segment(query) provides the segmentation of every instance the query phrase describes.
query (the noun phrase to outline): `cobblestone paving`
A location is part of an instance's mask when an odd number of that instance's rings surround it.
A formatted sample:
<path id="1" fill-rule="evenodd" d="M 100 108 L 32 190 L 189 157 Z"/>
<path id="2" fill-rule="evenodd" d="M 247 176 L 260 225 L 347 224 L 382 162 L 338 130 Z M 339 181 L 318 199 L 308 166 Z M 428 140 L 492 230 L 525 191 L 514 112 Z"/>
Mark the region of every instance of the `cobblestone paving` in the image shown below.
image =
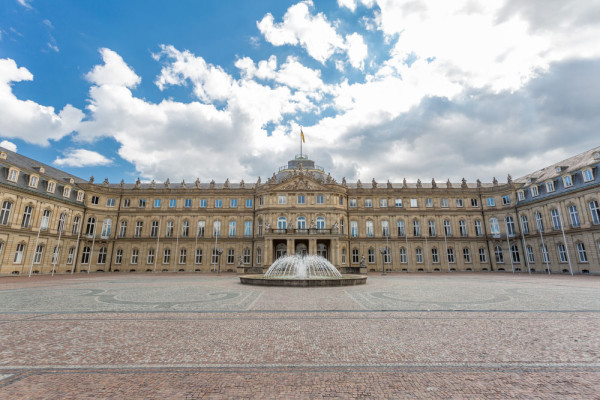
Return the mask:
<path id="1" fill-rule="evenodd" d="M 168 274 L 144 275 L 86 275 L 0 278 L 0 398 L 181 398 L 434 398 L 438 399 L 567 398 L 600 398 L 600 281 L 599 277 L 536 276 L 504 274 L 414 274 L 370 275 L 366 286 L 341 288 L 278 288 L 243 286 L 235 275 Z"/>

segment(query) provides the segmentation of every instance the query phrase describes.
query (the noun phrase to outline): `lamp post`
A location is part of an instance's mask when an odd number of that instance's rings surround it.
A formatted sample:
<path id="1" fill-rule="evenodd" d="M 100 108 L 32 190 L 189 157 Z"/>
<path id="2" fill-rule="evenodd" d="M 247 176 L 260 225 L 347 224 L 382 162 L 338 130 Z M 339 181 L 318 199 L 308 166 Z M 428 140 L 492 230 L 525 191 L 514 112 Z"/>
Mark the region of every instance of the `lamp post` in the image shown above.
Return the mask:
<path id="1" fill-rule="evenodd" d="M 221 260 L 221 255 L 223 254 L 224 250 L 225 249 L 217 249 L 219 248 L 215 249 L 216 253 L 218 257 L 218 275 L 220 275 L 221 270 L 220 266 Z"/>
<path id="2" fill-rule="evenodd" d="M 386 237 L 386 248 L 379 248 L 379 250 L 382 256 L 383 265 L 382 270 L 382 275 L 386 275 L 385 265 L 386 263 L 386 257 L 387 253 L 389 250 L 389 231 L 384 232 L 384 233 Z"/>
<path id="3" fill-rule="evenodd" d="M 386 275 L 385 266 L 385 261 L 386 249 L 384 248 L 379 248 L 379 250 L 382 256 L 383 265 L 382 268 L 382 275 Z"/>

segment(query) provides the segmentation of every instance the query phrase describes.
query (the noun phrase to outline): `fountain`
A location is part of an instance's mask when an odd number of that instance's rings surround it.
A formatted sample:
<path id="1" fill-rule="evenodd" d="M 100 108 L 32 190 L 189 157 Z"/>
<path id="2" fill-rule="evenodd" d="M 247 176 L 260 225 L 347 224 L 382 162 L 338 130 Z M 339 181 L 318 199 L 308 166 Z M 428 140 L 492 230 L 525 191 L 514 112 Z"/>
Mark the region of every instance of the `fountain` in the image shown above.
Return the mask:
<path id="1" fill-rule="evenodd" d="M 320 256 L 314 255 L 292 255 L 281 257 L 274 262 L 264 275 L 246 275 L 240 277 L 241 283 L 246 284 L 270 286 L 294 286 L 298 287 L 321 286 L 347 286 L 352 285 L 365 284 L 367 277 L 362 275 L 343 275 L 326 259 Z"/>

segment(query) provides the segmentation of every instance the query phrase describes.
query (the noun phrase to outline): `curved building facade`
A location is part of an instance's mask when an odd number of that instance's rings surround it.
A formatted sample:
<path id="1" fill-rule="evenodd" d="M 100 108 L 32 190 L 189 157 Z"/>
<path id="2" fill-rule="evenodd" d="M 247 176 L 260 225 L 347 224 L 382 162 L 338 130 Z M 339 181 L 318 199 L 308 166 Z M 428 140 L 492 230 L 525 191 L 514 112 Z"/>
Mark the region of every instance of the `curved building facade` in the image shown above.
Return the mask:
<path id="1" fill-rule="evenodd" d="M 544 273 L 600 274 L 600 151 L 598 147 L 520 178 L 501 183 L 436 182 L 396 183 L 337 181 L 306 156 L 297 156 L 263 182 L 191 183 L 119 183 L 87 181 L 0 147 L 0 275 L 86 272 L 236 271 L 265 270 L 279 257 L 286 254 L 320 254 L 343 272 L 396 271 L 418 272 L 469 271 L 498 271 Z"/>

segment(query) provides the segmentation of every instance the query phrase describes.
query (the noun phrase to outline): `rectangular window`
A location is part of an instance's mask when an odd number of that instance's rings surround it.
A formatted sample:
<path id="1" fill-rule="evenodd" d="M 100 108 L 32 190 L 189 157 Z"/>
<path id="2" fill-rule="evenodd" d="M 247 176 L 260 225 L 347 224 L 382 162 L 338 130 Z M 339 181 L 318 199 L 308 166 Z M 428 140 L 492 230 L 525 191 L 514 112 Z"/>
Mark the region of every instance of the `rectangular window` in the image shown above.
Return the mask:
<path id="1" fill-rule="evenodd" d="M 486 263 L 487 261 L 486 251 L 485 248 L 480 248 L 479 251 L 479 258 L 481 263 Z"/>
<path id="2" fill-rule="evenodd" d="M 550 181 L 546 183 L 546 188 L 548 193 L 554 192 L 555 190 L 554 181 Z"/>
<path id="3" fill-rule="evenodd" d="M 252 221 L 245 221 L 244 226 L 244 236 L 247 237 L 251 237 L 252 235 Z"/>
<path id="4" fill-rule="evenodd" d="M 583 176 L 584 182 L 588 182 L 593 180 L 594 179 L 593 175 L 593 171 L 591 169 L 587 169 L 582 172 Z"/>
<path id="5" fill-rule="evenodd" d="M 192 199 L 185 199 L 184 202 L 184 208 L 191 208 L 192 206 Z"/>
<path id="6" fill-rule="evenodd" d="M 163 264 L 169 264 L 170 262 L 170 253 L 171 255 L 170 248 L 169 250 L 168 248 L 164 250 L 163 257 Z"/>
<path id="7" fill-rule="evenodd" d="M 440 204 L 442 208 L 447 208 L 449 206 L 448 203 L 448 199 L 444 198 L 443 197 L 440 201 Z"/>
<path id="8" fill-rule="evenodd" d="M 373 221 L 366 221 L 366 233 L 367 237 L 374 237 Z"/>
<path id="9" fill-rule="evenodd" d="M 260 196 L 259 199 L 259 206 L 262 206 L 264 201 L 263 198 L 263 196 Z"/>
<path id="10" fill-rule="evenodd" d="M 187 260 L 187 250 L 184 248 L 183 247 L 180 251 L 179 262 L 179 264 L 185 264 Z"/>
<path id="11" fill-rule="evenodd" d="M 572 228 L 576 228 L 580 226 L 580 221 L 579 219 L 577 207 L 574 205 L 572 205 L 568 207 L 571 223 Z"/>
<path id="12" fill-rule="evenodd" d="M 456 207 L 463 207 L 463 199 L 456 199 Z"/>
<path id="13" fill-rule="evenodd" d="M 489 198 L 486 198 L 486 202 L 488 207 L 492 207 L 495 206 L 495 198 L 491 197 L 487 197 Z"/>
<path id="14" fill-rule="evenodd" d="M 525 200 L 525 196 L 524 192 L 520 190 L 520 191 L 517 192 L 518 199 L 519 201 L 523 201 Z"/>
<path id="15" fill-rule="evenodd" d="M 588 260 L 584 244 L 580 242 L 578 244 L 577 242 L 577 247 L 579 262 L 586 263 L 588 262 Z"/>
<path id="16" fill-rule="evenodd" d="M 250 249 L 246 248 L 243 252 L 243 263 L 246 264 L 250 264 L 251 257 L 250 253 Z"/>
<path id="17" fill-rule="evenodd" d="M 253 199 L 249 198 L 250 199 L 246 199 L 245 203 L 245 207 L 248 208 L 252 208 L 253 206 Z"/>
<path id="18" fill-rule="evenodd" d="M 419 263 L 423 263 L 423 257 L 422 250 L 421 248 L 417 248 L 416 251 L 416 262 Z"/>
<path id="19" fill-rule="evenodd" d="M 463 256 L 465 263 L 471 263 L 471 259 L 470 250 L 469 248 L 463 248 Z"/>
<path id="20" fill-rule="evenodd" d="M 573 186 L 572 178 L 571 175 L 567 175 L 563 177 L 563 182 L 565 187 L 569 187 Z"/>
<path id="21" fill-rule="evenodd" d="M 358 222 L 356 221 L 351 221 L 351 237 L 355 238 L 358 237 Z"/>
<path id="22" fill-rule="evenodd" d="M 153 248 L 149 248 L 151 249 L 148 249 L 147 258 L 147 264 L 154 264 L 155 255 L 155 251 Z"/>
<path id="23" fill-rule="evenodd" d="M 357 199 L 349 199 L 349 207 L 354 208 L 358 207 L 357 206 Z"/>
<path id="24" fill-rule="evenodd" d="M 380 199 L 380 205 L 379 203 L 380 208 L 387 208 L 387 199 Z"/>
<path id="25" fill-rule="evenodd" d="M 301 205 L 305 204 L 305 195 L 298 195 L 297 198 L 297 204 Z"/>
<path id="26" fill-rule="evenodd" d="M 47 185 L 47 192 L 52 193 L 54 193 L 55 189 L 55 182 L 49 181 Z"/>
<path id="27" fill-rule="evenodd" d="M 372 208 L 372 199 L 366 199 L 364 200 L 365 208 Z"/>
<path id="28" fill-rule="evenodd" d="M 133 249 L 132 251 L 131 260 L 131 264 L 137 264 L 138 261 L 139 251 L 138 249 Z"/>
<path id="29" fill-rule="evenodd" d="M 455 263 L 454 249 L 452 248 L 448 248 L 447 251 L 447 258 L 449 263 Z"/>
<path id="30" fill-rule="evenodd" d="M 30 179 L 29 186 L 35 188 L 37 187 L 38 181 L 38 177 L 36 176 L 31 176 Z"/>
<path id="31" fill-rule="evenodd" d="M 205 199 L 200 199 L 199 204 L 199 208 L 206 208 L 207 206 L 207 200 Z"/>
<path id="32" fill-rule="evenodd" d="M 196 249 L 195 256 L 195 264 L 202 264 L 203 253 L 202 249 Z"/>
<path id="33" fill-rule="evenodd" d="M 82 191 L 78 191 L 77 194 L 77 201 L 79 201 L 79 202 L 83 201 L 84 192 Z"/>
<path id="34" fill-rule="evenodd" d="M 538 188 L 537 186 L 533 186 L 530 188 L 532 197 L 537 197 L 539 194 Z"/>
<path id="35" fill-rule="evenodd" d="M 125 199 L 124 198 L 122 207 L 125 208 L 129 208 L 130 206 L 130 199 Z"/>
<path id="36" fill-rule="evenodd" d="M 69 250 L 67 260 L 67 264 L 69 265 L 73 263 L 75 249 L 74 247 L 70 247 Z"/>
<path id="37" fill-rule="evenodd" d="M 426 207 L 429 208 L 433 207 L 433 199 L 431 198 L 426 198 Z"/>
<path id="38" fill-rule="evenodd" d="M 222 200 L 220 199 L 215 199 L 215 208 L 222 208 Z"/>
<path id="39" fill-rule="evenodd" d="M 197 228 L 197 236 L 200 237 L 204 237 L 205 233 L 205 221 L 201 220 L 202 221 L 198 221 Z"/>
<path id="40" fill-rule="evenodd" d="M 287 203 L 287 199 L 286 195 L 279 195 L 278 198 L 278 204 L 282 205 Z"/>
<path id="41" fill-rule="evenodd" d="M 565 247 L 562 243 L 557 245 L 560 261 L 561 263 L 565 263 L 569 260 L 567 260 L 566 249 Z"/>
<path id="42" fill-rule="evenodd" d="M 236 199 L 230 199 L 230 208 L 237 208 L 238 206 L 238 200 Z"/>
<path id="43" fill-rule="evenodd" d="M 471 206 L 474 207 L 479 207 L 479 200 L 476 198 L 471 198 Z"/>
<path id="44" fill-rule="evenodd" d="M 235 237 L 236 235 L 236 221 L 230 221 L 229 224 L 229 237 Z"/>
<path id="45" fill-rule="evenodd" d="M 113 198 L 108 198 L 107 200 L 106 207 L 114 207 L 115 205 L 115 199 Z"/>
<path id="46" fill-rule="evenodd" d="M 509 195 L 503 195 L 502 197 L 502 201 L 503 205 L 510 205 L 511 202 L 510 197 Z"/>
<path id="47" fill-rule="evenodd" d="M 411 208 L 415 208 L 419 206 L 418 205 L 417 199 L 410 199 L 410 204 Z"/>
<path id="48" fill-rule="evenodd" d="M 322 195 L 317 195 L 316 198 L 316 203 L 319 204 L 324 204 L 324 196 Z"/>
<path id="49" fill-rule="evenodd" d="M 91 199 L 91 204 L 96 205 L 100 204 L 99 203 L 99 196 L 92 196 Z"/>
<path id="50" fill-rule="evenodd" d="M 227 260 L 227 264 L 233 264 L 235 260 L 235 256 L 234 249 L 229 249 L 228 251 Z"/>
<path id="51" fill-rule="evenodd" d="M 19 173 L 20 172 L 14 169 L 10 169 L 8 179 L 9 180 L 13 182 L 17 182 L 18 177 Z"/>
<path id="52" fill-rule="evenodd" d="M 140 198 L 139 200 L 138 207 L 141 208 L 145 208 L 146 206 L 146 199 L 144 198 Z"/>
<path id="53" fill-rule="evenodd" d="M 141 237 L 142 232 L 143 222 L 141 221 L 137 221 L 136 224 L 134 235 L 134 237 L 138 238 Z"/>
<path id="54" fill-rule="evenodd" d="M 403 206 L 402 199 L 395 199 L 395 207 L 401 208 Z"/>
<path id="55" fill-rule="evenodd" d="M 596 225 L 600 224 L 600 211 L 598 203 L 598 201 L 594 200 L 589 202 L 589 207 L 592 219 L 592 224 Z"/>
<path id="56" fill-rule="evenodd" d="M 256 255 L 256 260 L 258 265 L 260 265 L 262 262 L 262 252 L 261 248 L 257 248 Z"/>
<path id="57" fill-rule="evenodd" d="M 474 222 L 476 234 L 476 236 L 480 237 L 483 236 L 482 227 L 481 221 L 479 220 L 475 220 Z"/>
<path id="58" fill-rule="evenodd" d="M 155 199 L 153 205 L 154 208 L 160 208 L 161 206 L 161 199 Z"/>
<path id="59" fill-rule="evenodd" d="M 439 257 L 438 250 L 436 248 L 432 248 L 431 252 L 432 254 L 432 262 L 435 263 L 439 263 Z"/>
<path id="60" fill-rule="evenodd" d="M 176 208 L 177 202 L 177 200 L 175 199 L 169 199 L 169 208 Z"/>

